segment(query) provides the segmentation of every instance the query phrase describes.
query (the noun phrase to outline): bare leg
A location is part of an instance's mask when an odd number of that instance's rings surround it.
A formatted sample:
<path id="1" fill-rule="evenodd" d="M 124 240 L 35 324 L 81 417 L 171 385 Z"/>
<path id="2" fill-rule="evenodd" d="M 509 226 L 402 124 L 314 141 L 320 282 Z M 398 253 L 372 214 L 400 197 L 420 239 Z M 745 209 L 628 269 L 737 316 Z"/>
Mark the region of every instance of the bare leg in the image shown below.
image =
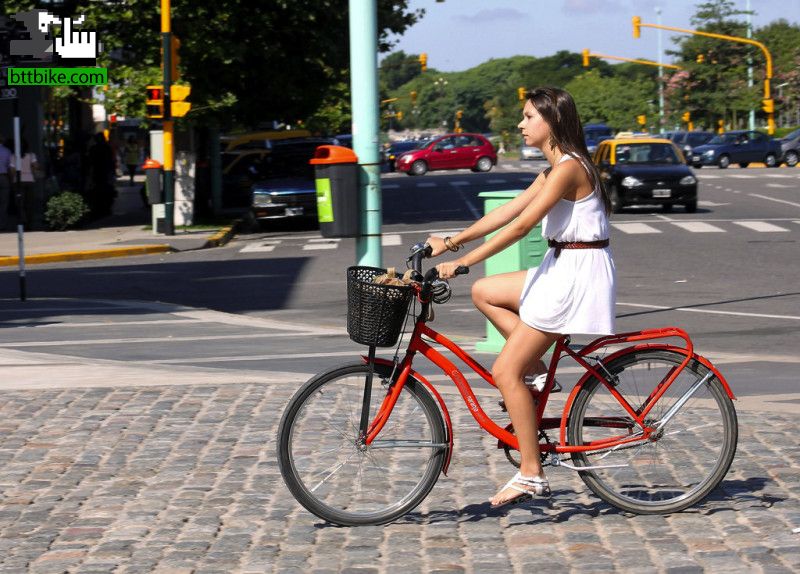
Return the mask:
<path id="1" fill-rule="evenodd" d="M 472 288 L 472 298 L 475 305 L 499 331 L 504 338 L 508 339 L 510 335 L 520 323 L 519 314 L 519 301 L 528 271 L 518 271 L 485 277 L 476 281 Z M 546 365 L 541 360 L 531 365 L 531 369 L 524 375 L 543 373 L 547 371 Z"/>
<path id="2" fill-rule="evenodd" d="M 501 392 L 519 442 L 521 458 L 520 473 L 524 476 L 532 477 L 536 476 L 543 477 L 543 471 L 541 466 L 536 416 L 532 416 L 534 404 L 531 394 L 523 382 L 523 377 L 539 364 L 543 364 L 540 359 L 547 350 L 558 338 L 559 334 L 543 332 L 533 328 L 520 321 L 510 335 L 493 368 L 493 378 Z M 520 496 L 520 491 L 509 488 L 499 492 L 490 501 L 495 505 Z"/>

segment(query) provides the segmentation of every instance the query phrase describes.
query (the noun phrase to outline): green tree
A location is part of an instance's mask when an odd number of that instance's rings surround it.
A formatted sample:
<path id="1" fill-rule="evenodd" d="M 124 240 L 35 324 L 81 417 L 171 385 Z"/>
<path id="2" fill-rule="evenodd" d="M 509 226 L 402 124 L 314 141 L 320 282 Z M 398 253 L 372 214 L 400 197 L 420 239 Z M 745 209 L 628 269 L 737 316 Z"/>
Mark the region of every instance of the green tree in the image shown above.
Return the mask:
<path id="1" fill-rule="evenodd" d="M 399 51 L 391 54 L 381 61 L 379 68 L 379 76 L 382 90 L 387 92 L 392 91 L 405 84 L 421 74 L 421 67 L 418 59 L 419 55 L 408 55 L 403 51 Z"/>

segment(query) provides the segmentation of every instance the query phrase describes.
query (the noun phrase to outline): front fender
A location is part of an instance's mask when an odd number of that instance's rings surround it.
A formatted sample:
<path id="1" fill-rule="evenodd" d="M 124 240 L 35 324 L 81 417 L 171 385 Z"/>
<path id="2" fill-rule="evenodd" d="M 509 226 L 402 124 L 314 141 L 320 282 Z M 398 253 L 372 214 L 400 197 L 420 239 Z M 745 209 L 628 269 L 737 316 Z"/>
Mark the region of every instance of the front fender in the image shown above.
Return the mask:
<path id="1" fill-rule="evenodd" d="M 425 377 L 412 369 L 408 375 L 424 385 L 436 399 L 438 403 L 445 422 L 448 442 L 449 446 L 446 455 L 445 461 L 442 472 L 446 475 L 449 467 L 453 451 L 453 433 L 450 415 L 445 403 L 439 392 L 435 388 Z M 384 367 L 392 368 L 394 365 L 393 361 L 387 359 L 375 358 L 375 364 Z M 368 363 L 368 357 L 362 356 L 363 363 Z"/>

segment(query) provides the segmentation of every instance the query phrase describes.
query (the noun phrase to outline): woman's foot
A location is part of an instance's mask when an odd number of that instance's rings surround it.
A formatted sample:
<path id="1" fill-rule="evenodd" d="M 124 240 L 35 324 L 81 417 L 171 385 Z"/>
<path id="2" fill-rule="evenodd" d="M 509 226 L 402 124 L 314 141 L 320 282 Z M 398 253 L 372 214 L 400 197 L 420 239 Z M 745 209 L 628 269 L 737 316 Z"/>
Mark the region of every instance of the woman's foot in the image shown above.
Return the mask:
<path id="1" fill-rule="evenodd" d="M 498 508 L 510 504 L 515 504 L 531 500 L 534 496 L 549 497 L 551 493 L 548 480 L 543 476 L 524 476 L 518 471 L 513 478 L 507 482 L 505 486 L 495 496 L 490 499 L 491 507 Z"/>

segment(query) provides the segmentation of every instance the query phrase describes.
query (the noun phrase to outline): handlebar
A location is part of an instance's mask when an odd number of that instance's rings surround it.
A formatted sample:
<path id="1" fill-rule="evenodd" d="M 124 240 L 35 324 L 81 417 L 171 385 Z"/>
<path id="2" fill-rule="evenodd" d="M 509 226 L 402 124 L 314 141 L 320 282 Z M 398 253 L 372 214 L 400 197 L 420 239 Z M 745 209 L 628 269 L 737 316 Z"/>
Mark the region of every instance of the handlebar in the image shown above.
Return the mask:
<path id="1" fill-rule="evenodd" d="M 411 263 L 410 268 L 414 270 L 418 275 L 422 276 L 422 259 L 431 257 L 432 253 L 432 249 L 430 245 L 426 243 L 417 243 L 410 249 L 411 253 L 407 261 Z M 423 281 L 430 282 L 439 278 L 438 272 L 434 266 L 425 273 Z M 458 266 L 455 271 L 455 275 L 469 274 L 469 267 L 465 266 Z"/>

